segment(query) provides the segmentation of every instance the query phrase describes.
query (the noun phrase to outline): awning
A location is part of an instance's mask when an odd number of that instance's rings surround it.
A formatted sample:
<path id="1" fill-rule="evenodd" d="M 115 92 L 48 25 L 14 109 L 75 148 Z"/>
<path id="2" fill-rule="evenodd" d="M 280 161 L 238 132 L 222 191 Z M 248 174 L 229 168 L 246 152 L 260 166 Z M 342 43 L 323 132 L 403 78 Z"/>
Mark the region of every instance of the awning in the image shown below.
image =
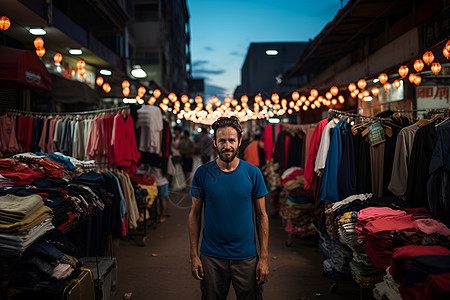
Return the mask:
<path id="1" fill-rule="evenodd" d="M 53 83 L 53 88 L 51 92 L 51 98 L 54 103 L 71 104 L 82 103 L 98 105 L 100 101 L 100 98 L 96 90 L 91 88 L 87 84 L 77 81 L 71 80 L 52 74 L 51 76 Z"/>
<path id="2" fill-rule="evenodd" d="M 20 49 L 3 46 L 0 46 L 0 87 L 15 89 L 32 89 L 37 88 L 47 90 L 52 90 L 52 83 L 50 75 L 44 64 L 41 61 L 34 52 L 27 50 Z"/>

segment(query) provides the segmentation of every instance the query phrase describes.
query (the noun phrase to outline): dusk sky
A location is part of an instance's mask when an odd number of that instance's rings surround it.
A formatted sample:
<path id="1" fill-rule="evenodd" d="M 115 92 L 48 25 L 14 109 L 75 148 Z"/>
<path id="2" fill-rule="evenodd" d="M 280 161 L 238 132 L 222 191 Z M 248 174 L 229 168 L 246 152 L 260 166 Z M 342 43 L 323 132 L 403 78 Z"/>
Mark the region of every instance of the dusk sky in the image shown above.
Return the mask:
<path id="1" fill-rule="evenodd" d="M 240 83 L 240 72 L 251 42 L 301 42 L 314 39 L 328 23 L 332 21 L 341 7 L 341 0 L 271 0 L 187 0 L 190 17 L 192 69 L 194 78 L 205 78 L 205 97 L 218 96 L 221 100 L 227 96 L 232 97 L 235 89 Z M 342 0 L 342 6 L 346 4 L 348 0 Z"/>

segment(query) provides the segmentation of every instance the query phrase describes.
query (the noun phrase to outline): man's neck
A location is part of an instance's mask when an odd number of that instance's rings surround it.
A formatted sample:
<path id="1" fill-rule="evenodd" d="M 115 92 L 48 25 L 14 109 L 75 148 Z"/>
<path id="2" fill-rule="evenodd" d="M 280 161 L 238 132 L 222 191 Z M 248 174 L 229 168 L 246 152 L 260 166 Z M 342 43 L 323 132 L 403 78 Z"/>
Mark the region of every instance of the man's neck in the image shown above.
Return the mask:
<path id="1" fill-rule="evenodd" d="M 239 158 L 235 157 L 232 162 L 225 162 L 219 158 L 216 159 L 216 162 L 218 166 L 222 171 L 226 172 L 230 172 L 237 168 L 237 167 L 239 164 Z"/>

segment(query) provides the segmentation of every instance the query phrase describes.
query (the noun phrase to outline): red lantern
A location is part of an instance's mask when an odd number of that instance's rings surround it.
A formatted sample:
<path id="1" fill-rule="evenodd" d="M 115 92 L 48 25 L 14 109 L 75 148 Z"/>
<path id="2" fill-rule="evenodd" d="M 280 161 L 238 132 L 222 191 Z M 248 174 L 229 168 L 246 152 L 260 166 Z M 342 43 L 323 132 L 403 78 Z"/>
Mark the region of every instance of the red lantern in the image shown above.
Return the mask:
<path id="1" fill-rule="evenodd" d="M 445 48 L 450 54 L 450 40 L 448 40 L 445 46 Z"/>
<path id="2" fill-rule="evenodd" d="M 187 95 L 182 95 L 181 100 L 183 103 L 187 103 L 189 99 Z"/>
<path id="3" fill-rule="evenodd" d="M 97 76 L 96 83 L 98 86 L 102 86 L 104 82 L 103 78 L 99 76 L 98 78 Z"/>
<path id="4" fill-rule="evenodd" d="M 449 51 L 445 48 L 443 48 L 443 52 L 444 58 L 445 56 L 448 60 L 450 57 L 450 51 Z"/>
<path id="5" fill-rule="evenodd" d="M 202 97 L 200 96 L 196 96 L 194 100 L 196 104 L 197 103 L 198 105 L 198 103 L 202 103 L 203 101 Z"/>
<path id="6" fill-rule="evenodd" d="M 241 98 L 241 102 L 244 103 L 248 102 L 248 97 L 245 95 L 244 94 Z"/>
<path id="7" fill-rule="evenodd" d="M 168 98 L 163 98 L 162 103 L 166 105 L 168 105 L 170 101 Z"/>
<path id="8" fill-rule="evenodd" d="M 442 68 L 440 63 L 439 62 L 435 62 L 431 64 L 431 71 L 436 75 L 438 75 Z"/>
<path id="9" fill-rule="evenodd" d="M 155 89 L 153 92 L 153 96 L 156 98 L 159 98 L 161 95 L 161 91 L 159 89 Z"/>
<path id="10" fill-rule="evenodd" d="M 356 89 L 356 85 L 354 83 L 350 83 L 348 86 L 348 91 L 349 89 L 350 93 L 354 92 Z"/>
<path id="11" fill-rule="evenodd" d="M 364 79 L 360 79 L 357 83 L 358 87 L 362 90 L 366 87 L 367 84 L 365 80 Z"/>
<path id="12" fill-rule="evenodd" d="M 420 59 L 418 59 L 415 61 L 413 66 L 416 71 L 416 72 L 420 72 L 422 71 L 424 67 L 424 62 Z"/>
<path id="13" fill-rule="evenodd" d="M 296 101 L 300 98 L 300 94 L 296 91 L 295 90 L 292 94 L 292 99 Z M 255 99 L 256 101 L 256 96 Z"/>
<path id="14" fill-rule="evenodd" d="M 78 70 L 85 69 L 85 61 L 83 60 L 79 60 L 77 63 L 77 68 Z"/>
<path id="15" fill-rule="evenodd" d="M 399 80 L 395 80 L 393 83 L 393 85 L 397 88 L 399 88 L 401 86 L 401 82 Z"/>
<path id="16" fill-rule="evenodd" d="M 416 75 L 413 73 L 411 73 L 408 78 L 408 80 L 411 82 L 409 83 L 414 83 L 414 82 Z"/>
<path id="17" fill-rule="evenodd" d="M 45 55 L 46 52 L 45 48 L 41 47 L 43 48 L 36 49 L 36 52 L 37 56 L 41 57 Z"/>
<path id="18" fill-rule="evenodd" d="M 419 85 L 420 84 L 422 80 L 421 76 L 417 75 L 416 75 L 414 79 L 414 83 L 417 85 Z"/>
<path id="19" fill-rule="evenodd" d="M 341 95 L 339 95 L 338 98 L 339 103 L 343 104 L 345 102 L 345 98 Z"/>
<path id="20" fill-rule="evenodd" d="M 111 91 L 111 87 L 108 83 L 104 83 L 103 86 L 103 90 L 107 93 L 109 93 Z"/>
<path id="21" fill-rule="evenodd" d="M 60 63 L 62 60 L 62 55 L 60 53 L 56 53 L 53 58 L 55 63 Z"/>
<path id="22" fill-rule="evenodd" d="M 339 90 L 337 86 L 332 86 L 330 89 L 330 91 L 334 97 L 335 96 L 339 93 Z"/>
<path id="23" fill-rule="evenodd" d="M 129 81 L 125 80 L 122 82 L 122 88 L 125 89 L 130 87 L 130 85 Z"/>
<path id="24" fill-rule="evenodd" d="M 40 37 L 38 37 L 34 39 L 34 45 L 36 49 L 38 49 L 43 48 L 44 44 L 44 42 L 42 38 Z"/>
<path id="25" fill-rule="evenodd" d="M 318 92 L 317 89 L 313 89 L 310 91 L 310 95 L 314 97 L 312 98 L 316 98 L 318 96 Z"/>
<path id="26" fill-rule="evenodd" d="M 336 105 L 337 104 L 337 100 L 333 98 L 331 101 L 332 106 L 333 105 Z"/>
<path id="27" fill-rule="evenodd" d="M 3 15 L 0 19 L 0 30 L 6 30 L 10 27 L 11 23 L 10 19 L 8 17 L 4 16 Z"/>
<path id="28" fill-rule="evenodd" d="M 434 53 L 433 55 L 432 51 L 428 51 L 424 53 L 423 57 L 423 61 L 428 65 L 430 65 L 434 60 Z"/>
<path id="29" fill-rule="evenodd" d="M 328 100 L 332 100 L 331 99 L 333 96 L 331 92 L 327 92 L 325 95 L 325 96 Z"/>
<path id="30" fill-rule="evenodd" d="M 404 65 L 400 67 L 398 71 L 399 75 L 403 78 L 405 78 L 407 75 L 409 71 L 408 67 L 405 65 Z"/>
<path id="31" fill-rule="evenodd" d="M 379 89 L 377 87 L 373 87 L 371 90 L 372 94 L 375 96 L 377 96 L 379 93 Z"/>
<path id="32" fill-rule="evenodd" d="M 381 84 L 385 84 L 386 83 L 388 79 L 388 75 L 385 73 L 381 73 L 378 77 L 379 80 Z"/>
<path id="33" fill-rule="evenodd" d="M 279 95 L 276 93 L 274 93 L 274 95 L 273 93 L 271 97 L 272 101 L 274 101 L 276 104 L 279 100 Z"/>
<path id="34" fill-rule="evenodd" d="M 145 87 L 141 86 L 140 88 L 139 86 L 138 92 L 138 96 L 142 98 L 144 95 L 146 91 Z"/>
<path id="35" fill-rule="evenodd" d="M 262 101 L 262 97 L 260 95 L 256 95 L 254 98 L 256 102 L 260 102 Z M 228 103 L 232 100 L 231 99 L 232 98 L 226 97 L 225 99 L 225 103 Z M 229 101 L 227 102 L 227 98 L 230 99 Z"/>
<path id="36" fill-rule="evenodd" d="M 128 97 L 130 93 L 130 88 L 126 87 L 127 88 L 123 88 L 123 95 L 126 97 Z"/>
<path id="37" fill-rule="evenodd" d="M 383 87 L 386 91 L 387 93 L 391 88 L 391 84 L 387 82 L 386 82 Z"/>

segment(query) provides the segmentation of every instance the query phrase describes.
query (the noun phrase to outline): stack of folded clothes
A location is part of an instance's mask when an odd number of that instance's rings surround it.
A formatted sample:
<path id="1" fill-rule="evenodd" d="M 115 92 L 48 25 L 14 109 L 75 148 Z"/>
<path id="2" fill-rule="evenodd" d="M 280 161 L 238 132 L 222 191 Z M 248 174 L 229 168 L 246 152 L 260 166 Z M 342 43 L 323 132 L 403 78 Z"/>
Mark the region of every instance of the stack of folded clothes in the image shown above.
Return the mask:
<path id="1" fill-rule="evenodd" d="M 369 207 L 358 212 L 358 221 L 356 228 L 359 237 L 364 243 L 364 248 L 366 253 L 377 268 L 384 271 L 389 265 L 389 263 L 396 245 L 391 236 L 391 231 L 416 232 L 418 229 L 417 224 L 413 216 L 406 214 L 406 212 L 398 210 L 393 210 L 387 207 Z"/>
<path id="2" fill-rule="evenodd" d="M 11 256 L 20 256 L 27 247 L 37 239 L 55 227 L 51 223 L 53 215 L 52 211 L 49 207 L 45 206 L 40 195 L 32 195 L 23 197 L 12 195 L 0 196 L 0 248 L 4 255 Z"/>
<path id="3" fill-rule="evenodd" d="M 393 254 L 389 271 L 396 283 L 400 285 L 399 289 L 402 299 L 450 299 L 450 249 L 440 246 L 407 245 L 396 249 Z"/>
<path id="4" fill-rule="evenodd" d="M 305 181 L 302 169 L 297 167 L 291 167 L 284 172 L 280 178 L 280 184 L 282 185 L 284 193 L 280 197 L 280 215 L 285 226 L 285 229 L 290 236 L 302 237 L 308 237 L 316 235 L 316 233 L 313 225 L 314 219 L 314 207 L 312 202 L 311 191 L 304 189 Z"/>
<path id="5" fill-rule="evenodd" d="M 383 280 L 384 272 L 376 268 L 366 254 L 362 253 L 353 252 L 353 257 L 350 263 L 351 272 L 354 279 L 360 286 L 365 287 L 374 287 L 375 284 Z"/>

